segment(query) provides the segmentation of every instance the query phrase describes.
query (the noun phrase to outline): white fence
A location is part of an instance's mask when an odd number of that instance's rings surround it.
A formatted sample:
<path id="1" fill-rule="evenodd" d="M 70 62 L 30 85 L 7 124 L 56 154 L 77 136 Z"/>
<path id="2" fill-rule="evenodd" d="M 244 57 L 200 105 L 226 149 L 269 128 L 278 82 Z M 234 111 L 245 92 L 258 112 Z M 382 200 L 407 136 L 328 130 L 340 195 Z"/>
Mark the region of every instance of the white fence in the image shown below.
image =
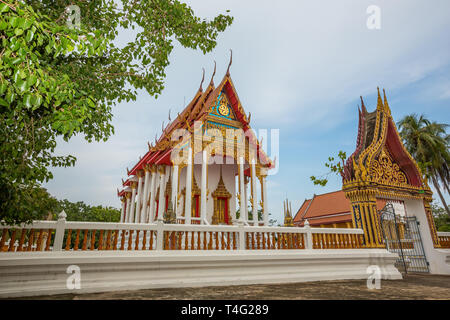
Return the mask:
<path id="1" fill-rule="evenodd" d="M 439 243 L 442 249 L 443 248 L 450 248 L 450 232 L 437 232 Z"/>
<path id="2" fill-rule="evenodd" d="M 160 221 L 153 224 L 78 222 L 66 221 L 66 215 L 62 213 L 57 221 L 35 221 L 31 224 L 14 227 L 10 226 L 0 226 L 1 233 L 0 250 L 4 252 L 43 251 L 114 250 L 262 250 L 305 249 L 331 249 L 364 248 L 362 229 L 324 228 L 311 228 L 308 224 L 304 227 L 223 226 L 219 225 L 203 225 L 165 224 Z"/>

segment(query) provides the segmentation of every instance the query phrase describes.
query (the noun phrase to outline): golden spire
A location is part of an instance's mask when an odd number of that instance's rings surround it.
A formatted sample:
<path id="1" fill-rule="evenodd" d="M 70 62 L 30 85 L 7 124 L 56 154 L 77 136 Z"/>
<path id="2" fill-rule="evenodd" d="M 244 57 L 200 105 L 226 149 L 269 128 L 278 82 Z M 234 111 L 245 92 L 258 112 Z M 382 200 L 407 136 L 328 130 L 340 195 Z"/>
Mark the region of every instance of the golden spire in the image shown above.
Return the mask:
<path id="1" fill-rule="evenodd" d="M 210 86 L 213 86 L 214 85 L 214 81 L 213 81 L 216 71 L 216 62 L 214 59 L 214 69 L 213 73 L 211 77 L 210 84 Z"/>
<path id="2" fill-rule="evenodd" d="M 202 68 L 203 72 L 202 79 L 200 84 L 199 91 L 203 91 L 202 86 L 204 79 L 205 74 L 205 70 L 206 69 Z"/>
<path id="3" fill-rule="evenodd" d="M 364 97 L 360 96 L 361 104 L 361 109 L 364 115 L 367 114 L 367 110 L 364 103 L 363 98 Z"/>
<path id="4" fill-rule="evenodd" d="M 385 111 L 390 117 L 391 115 L 390 107 L 389 107 L 385 92 L 384 88 L 383 90 L 384 98 L 384 105 Z"/>
<path id="5" fill-rule="evenodd" d="M 379 87 L 377 87 L 378 94 L 377 105 L 377 111 L 380 110 L 378 111 L 383 111 L 384 108 L 382 99 L 381 98 Z"/>

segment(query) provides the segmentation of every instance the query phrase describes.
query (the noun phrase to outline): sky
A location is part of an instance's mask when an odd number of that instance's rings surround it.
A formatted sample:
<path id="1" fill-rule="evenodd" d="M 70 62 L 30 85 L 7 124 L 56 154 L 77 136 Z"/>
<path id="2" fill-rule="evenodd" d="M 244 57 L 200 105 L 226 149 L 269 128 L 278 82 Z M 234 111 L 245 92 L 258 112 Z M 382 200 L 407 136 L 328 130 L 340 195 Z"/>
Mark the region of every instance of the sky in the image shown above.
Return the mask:
<path id="1" fill-rule="evenodd" d="M 136 101 L 118 104 L 114 110 L 113 124 L 116 132 L 107 142 L 87 143 L 81 135 L 68 142 L 58 141 L 57 154 L 73 154 L 78 160 L 73 168 L 53 168 L 54 179 L 45 185 L 49 192 L 59 199 L 84 202 L 93 205 L 121 206 L 116 193 L 126 175 L 126 168 L 131 168 L 148 149 L 147 142 L 160 135 L 162 121 L 167 125 L 169 108 L 173 115 L 182 111 L 197 91 L 204 67 L 208 81 L 212 73 L 215 59 L 217 66 L 215 84 L 219 83 L 226 72 L 231 48 L 233 52 L 231 75 L 244 110 L 252 113 L 251 126 L 255 129 L 279 129 L 279 165 L 277 173 L 268 177 L 268 207 L 272 217 L 283 223 L 283 201 L 286 197 L 291 201 L 294 214 L 307 197 L 341 189 L 341 178 L 330 175 L 327 187 L 314 186 L 309 177 L 313 175 L 320 176 L 327 172 L 324 164 L 329 156 L 336 156 L 339 150 L 352 154 L 356 144 L 358 105 L 362 95 L 369 111 L 375 110 L 377 86 L 385 89 L 394 120 L 398 120 L 410 113 L 425 114 L 429 119 L 450 124 L 450 4 L 449 0 L 418 1 L 412 0 L 378 1 L 353 0 L 291 1 L 239 0 L 217 1 L 192 0 L 187 2 L 198 17 L 211 18 L 228 10 L 234 18 L 233 24 L 218 37 L 218 46 L 210 53 L 206 54 L 176 45 L 171 55 L 163 93 L 156 99 L 141 90 Z M 368 29 L 367 22 L 373 13 L 366 10 L 371 4 L 380 8 L 380 29 Z M 127 42 L 132 33 L 121 33 L 118 41 Z"/>

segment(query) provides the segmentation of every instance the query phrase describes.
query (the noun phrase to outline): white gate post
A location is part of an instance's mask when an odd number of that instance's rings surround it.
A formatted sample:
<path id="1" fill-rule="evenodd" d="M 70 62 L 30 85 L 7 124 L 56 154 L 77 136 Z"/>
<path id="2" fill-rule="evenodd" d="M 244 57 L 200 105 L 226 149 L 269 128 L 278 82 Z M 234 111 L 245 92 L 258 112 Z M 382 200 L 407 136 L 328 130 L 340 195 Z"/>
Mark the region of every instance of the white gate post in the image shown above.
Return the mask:
<path id="1" fill-rule="evenodd" d="M 53 251 L 60 251 L 62 250 L 65 228 L 66 218 L 67 216 L 63 209 L 63 211 L 58 215 L 58 220 L 56 226 L 55 233 L 55 237 L 53 247 Z"/>

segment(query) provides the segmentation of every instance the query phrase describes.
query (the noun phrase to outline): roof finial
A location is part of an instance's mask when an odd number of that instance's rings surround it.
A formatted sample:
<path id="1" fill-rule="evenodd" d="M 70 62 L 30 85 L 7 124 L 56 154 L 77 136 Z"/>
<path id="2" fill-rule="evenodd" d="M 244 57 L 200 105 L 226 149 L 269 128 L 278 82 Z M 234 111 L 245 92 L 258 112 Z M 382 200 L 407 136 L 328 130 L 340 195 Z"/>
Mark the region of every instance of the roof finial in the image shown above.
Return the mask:
<path id="1" fill-rule="evenodd" d="M 203 91 L 202 86 L 204 80 L 205 74 L 205 70 L 206 69 L 202 68 L 203 72 L 202 79 L 200 84 L 199 91 Z"/>
<path id="2" fill-rule="evenodd" d="M 228 66 L 226 75 L 228 76 L 230 75 L 230 71 L 229 70 L 232 63 L 232 49 L 230 49 L 230 59 L 229 64 Z"/>
<path id="3" fill-rule="evenodd" d="M 360 96 L 361 102 L 361 109 L 364 114 L 368 112 L 367 111 L 364 103 L 363 98 L 364 97 Z"/>
<path id="4" fill-rule="evenodd" d="M 214 70 L 210 81 L 210 85 L 213 85 L 214 82 L 213 81 L 214 75 L 215 77 L 216 69 L 216 62 L 214 59 Z"/>
<path id="5" fill-rule="evenodd" d="M 379 109 L 381 112 L 383 108 L 383 103 L 381 97 L 379 87 L 377 87 L 378 95 L 377 106 L 377 110 Z"/>
<path id="6" fill-rule="evenodd" d="M 384 104 L 385 110 L 388 115 L 391 115 L 390 109 L 388 103 L 385 92 L 384 88 L 383 90 L 384 98 Z"/>
<path id="7" fill-rule="evenodd" d="M 170 107 L 169 109 L 169 113 L 168 118 L 170 122 L 171 120 L 171 115 L 170 117 L 171 111 Z"/>
<path id="8" fill-rule="evenodd" d="M 164 133 L 164 120 L 162 123 L 162 133 Z"/>

